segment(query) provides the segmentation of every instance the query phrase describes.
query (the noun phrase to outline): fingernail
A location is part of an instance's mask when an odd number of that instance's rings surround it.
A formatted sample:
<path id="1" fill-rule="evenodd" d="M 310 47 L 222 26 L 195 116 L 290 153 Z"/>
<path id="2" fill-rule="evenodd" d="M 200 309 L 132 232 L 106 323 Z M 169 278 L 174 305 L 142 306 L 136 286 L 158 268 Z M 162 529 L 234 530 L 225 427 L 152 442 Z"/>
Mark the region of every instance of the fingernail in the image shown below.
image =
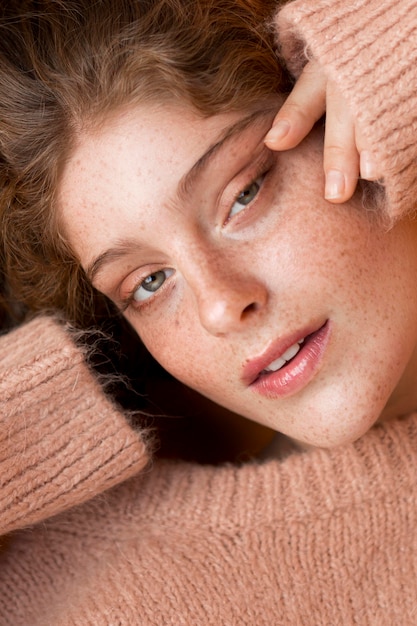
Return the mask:
<path id="1" fill-rule="evenodd" d="M 267 134 L 265 138 L 265 142 L 270 143 L 277 143 L 283 139 L 289 133 L 290 127 L 290 123 L 285 120 L 280 120 L 273 126 Z"/>
<path id="2" fill-rule="evenodd" d="M 378 176 L 372 154 L 368 151 L 362 151 L 360 154 L 360 169 L 361 177 L 368 180 L 374 180 L 378 178 Z"/>
<path id="3" fill-rule="evenodd" d="M 341 171 L 337 170 L 329 170 L 326 175 L 325 190 L 325 198 L 329 200 L 342 198 L 345 190 L 345 179 L 344 175 Z"/>

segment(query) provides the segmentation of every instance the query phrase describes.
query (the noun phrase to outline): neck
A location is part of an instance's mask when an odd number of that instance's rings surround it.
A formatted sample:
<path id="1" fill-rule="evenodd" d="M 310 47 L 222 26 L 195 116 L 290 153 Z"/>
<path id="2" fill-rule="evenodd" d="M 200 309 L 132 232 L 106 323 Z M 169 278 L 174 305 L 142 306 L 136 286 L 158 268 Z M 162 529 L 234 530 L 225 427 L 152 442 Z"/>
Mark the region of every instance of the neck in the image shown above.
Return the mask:
<path id="1" fill-rule="evenodd" d="M 384 408 L 378 421 L 384 421 L 397 418 L 417 411 L 417 347 L 416 347 L 399 382 Z"/>

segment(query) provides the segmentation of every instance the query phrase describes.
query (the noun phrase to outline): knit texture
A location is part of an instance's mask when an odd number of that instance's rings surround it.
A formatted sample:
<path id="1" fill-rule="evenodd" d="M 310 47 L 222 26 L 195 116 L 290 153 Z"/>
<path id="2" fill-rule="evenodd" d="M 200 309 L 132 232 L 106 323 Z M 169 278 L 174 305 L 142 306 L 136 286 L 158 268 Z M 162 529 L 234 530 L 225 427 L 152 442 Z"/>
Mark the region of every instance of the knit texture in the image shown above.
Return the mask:
<path id="1" fill-rule="evenodd" d="M 84 361 L 84 355 L 74 344 L 64 329 L 52 319 L 40 318 L 1 338 L 0 371 L 0 413 L 2 426 L 0 430 L 0 530 L 2 534 L 42 519 L 85 500 L 141 470 L 147 462 L 145 446 L 139 435 L 130 428 L 126 419 L 103 394 Z"/>
<path id="2" fill-rule="evenodd" d="M 345 0 L 297 0 L 284 7 L 277 17 L 277 27 L 282 52 L 291 70 L 298 76 L 307 58 L 315 58 L 322 66 L 329 77 L 336 82 L 348 102 L 366 140 L 367 145 L 381 168 L 386 195 L 386 212 L 393 221 L 405 213 L 415 211 L 417 207 L 417 177 L 415 163 L 417 159 L 417 29 L 417 0 L 356 0 L 349 2 Z"/>
<path id="3" fill-rule="evenodd" d="M 0 570 L 0 623 L 16 626 L 96 626 L 100 625 L 241 626 L 336 625 L 409 626 L 417 624 L 417 507 L 415 494 L 417 481 L 417 416 L 375 428 L 354 445 L 330 451 L 313 450 L 259 465 L 208 467 L 178 463 L 156 463 L 152 470 L 128 481 L 92 501 L 15 537 L 2 559 Z"/>

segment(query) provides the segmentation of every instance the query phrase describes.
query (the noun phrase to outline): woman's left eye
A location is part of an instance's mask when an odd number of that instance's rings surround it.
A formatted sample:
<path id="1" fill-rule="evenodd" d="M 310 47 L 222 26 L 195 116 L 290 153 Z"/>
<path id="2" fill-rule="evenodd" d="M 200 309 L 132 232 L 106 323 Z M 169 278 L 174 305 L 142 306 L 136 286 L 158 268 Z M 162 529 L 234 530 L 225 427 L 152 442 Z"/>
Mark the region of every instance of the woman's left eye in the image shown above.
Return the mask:
<path id="1" fill-rule="evenodd" d="M 255 198 L 259 191 L 262 183 L 263 177 L 260 177 L 249 185 L 243 190 L 239 194 L 236 198 L 232 206 L 228 216 L 229 219 L 249 205 Z"/>

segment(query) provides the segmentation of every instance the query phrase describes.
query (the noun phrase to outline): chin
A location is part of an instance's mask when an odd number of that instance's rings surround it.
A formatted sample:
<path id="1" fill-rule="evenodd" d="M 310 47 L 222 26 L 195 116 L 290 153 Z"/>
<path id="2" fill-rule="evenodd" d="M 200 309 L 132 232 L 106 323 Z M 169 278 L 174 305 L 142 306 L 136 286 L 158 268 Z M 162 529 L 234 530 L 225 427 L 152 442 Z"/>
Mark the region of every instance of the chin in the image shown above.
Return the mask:
<path id="1" fill-rule="evenodd" d="M 360 419 L 346 416 L 341 422 L 334 423 L 333 416 L 326 426 L 322 423 L 309 430 L 302 433 L 297 433 L 293 438 L 302 446 L 328 449 L 351 444 L 362 437 L 378 422 L 379 412 L 374 414 L 368 413 Z"/>

